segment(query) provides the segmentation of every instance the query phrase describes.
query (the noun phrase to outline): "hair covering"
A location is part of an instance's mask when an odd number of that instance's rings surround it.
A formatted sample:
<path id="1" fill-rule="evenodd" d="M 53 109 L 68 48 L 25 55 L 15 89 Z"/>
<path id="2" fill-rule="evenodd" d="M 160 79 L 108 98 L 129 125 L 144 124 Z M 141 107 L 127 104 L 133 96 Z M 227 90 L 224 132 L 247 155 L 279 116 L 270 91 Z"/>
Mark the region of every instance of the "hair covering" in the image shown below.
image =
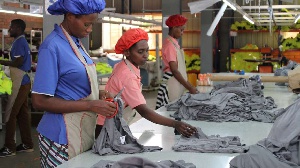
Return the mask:
<path id="1" fill-rule="evenodd" d="M 57 1 L 48 7 L 48 12 L 52 15 L 62 15 L 68 13 L 70 13 L 78 15 L 85 15 L 95 13 L 99 13 L 105 8 L 106 4 L 105 0 L 57 0 Z"/>
<path id="2" fill-rule="evenodd" d="M 188 19 L 181 15 L 177 14 L 176 15 L 172 15 L 165 21 L 167 22 L 165 22 L 168 27 L 182 26 L 186 23 Z"/>
<path id="3" fill-rule="evenodd" d="M 123 34 L 117 42 L 115 46 L 115 51 L 117 54 L 121 54 L 126 50 L 128 49 L 133 45 L 141 40 L 147 40 L 148 42 L 148 33 L 143 30 L 139 28 L 132 28 L 134 29 L 130 29 Z"/>

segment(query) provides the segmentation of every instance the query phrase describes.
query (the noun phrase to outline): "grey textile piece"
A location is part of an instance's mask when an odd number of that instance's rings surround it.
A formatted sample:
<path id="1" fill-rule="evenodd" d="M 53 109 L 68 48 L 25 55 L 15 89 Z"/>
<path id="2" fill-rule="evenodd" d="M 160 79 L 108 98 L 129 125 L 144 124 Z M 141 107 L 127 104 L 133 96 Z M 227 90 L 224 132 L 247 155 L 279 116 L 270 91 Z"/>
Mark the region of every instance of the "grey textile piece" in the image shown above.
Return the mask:
<path id="1" fill-rule="evenodd" d="M 127 157 L 121 160 L 117 161 L 102 160 L 100 161 L 96 164 L 91 167 L 94 168 L 196 168 L 196 166 L 195 165 L 191 163 L 187 163 L 183 160 L 179 160 L 175 162 L 170 160 L 165 160 L 157 162 L 154 162 L 144 158 L 140 157 Z"/>
<path id="2" fill-rule="evenodd" d="M 144 146 L 138 143 L 137 140 L 132 134 L 129 127 L 125 121 L 122 117 L 123 108 L 124 108 L 123 102 L 121 98 L 115 98 L 115 100 L 118 104 L 119 108 L 118 107 L 119 110 L 116 116 L 110 119 L 106 119 L 104 124 L 99 135 L 94 144 L 92 150 L 92 152 L 97 153 L 100 155 L 107 155 L 127 153 L 128 154 L 144 152 L 160 151 L 163 148 L 156 146 Z"/>
<path id="3" fill-rule="evenodd" d="M 274 72 L 274 76 L 288 76 L 288 72 L 291 70 L 295 69 L 298 65 L 298 63 L 290 60 L 287 65 L 277 69 Z M 288 83 L 286 83 L 276 82 L 275 85 L 282 86 L 288 86 Z"/>
<path id="4" fill-rule="evenodd" d="M 191 137 L 187 138 L 188 137 L 181 136 L 179 140 L 173 145 L 172 149 L 176 151 L 192 152 L 211 153 L 244 153 L 248 148 L 241 144 L 240 139 L 238 136 L 228 136 L 222 137 L 218 135 L 213 135 L 207 136 L 199 127 L 197 128 L 198 132 Z"/>
<path id="5" fill-rule="evenodd" d="M 251 146 L 249 152 L 243 155 L 236 156 L 230 163 L 233 167 L 243 168 L 245 164 L 250 165 L 260 165 L 258 167 L 264 167 L 264 165 L 268 165 L 268 167 L 285 168 L 285 167 L 300 168 L 300 126 L 299 128 L 300 115 L 299 111 L 300 105 L 300 101 L 298 98 L 293 104 L 286 108 L 284 112 L 277 118 L 273 125 L 267 138 L 260 141 L 255 145 Z M 269 166 L 269 161 L 272 160 L 271 165 L 275 166 Z M 267 156 L 269 158 L 263 158 Z"/>
<path id="6" fill-rule="evenodd" d="M 177 101 L 173 103 L 166 105 L 166 109 L 174 111 L 176 112 L 171 116 L 175 118 L 179 118 L 187 120 L 200 120 L 220 122 L 234 121 L 237 122 L 253 120 L 256 121 L 270 123 L 274 122 L 276 118 L 282 109 L 278 109 L 272 97 L 264 97 L 263 93 L 261 89 L 261 83 L 256 82 L 255 80 L 251 81 L 247 79 L 240 79 L 239 81 L 229 82 L 225 84 L 219 85 L 214 86 L 214 89 L 209 93 L 205 93 L 191 94 L 187 93 L 184 95 Z"/>
<path id="7" fill-rule="evenodd" d="M 266 150 L 262 147 L 257 145 L 253 145 L 249 147 L 249 151 L 248 152 L 244 154 L 240 154 L 240 155 L 232 159 L 229 164 L 230 164 L 230 168 L 292 168 L 289 165 L 280 161 L 270 152 Z"/>

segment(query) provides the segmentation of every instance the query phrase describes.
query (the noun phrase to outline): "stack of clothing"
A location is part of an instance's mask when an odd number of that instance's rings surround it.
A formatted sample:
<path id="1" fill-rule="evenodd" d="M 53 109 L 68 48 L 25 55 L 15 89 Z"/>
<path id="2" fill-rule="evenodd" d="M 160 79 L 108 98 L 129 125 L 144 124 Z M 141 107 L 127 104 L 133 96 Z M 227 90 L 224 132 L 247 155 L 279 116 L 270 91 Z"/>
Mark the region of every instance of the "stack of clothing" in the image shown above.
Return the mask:
<path id="1" fill-rule="evenodd" d="M 243 144 L 241 144 L 240 138 L 237 136 L 226 136 L 222 137 L 219 135 L 212 135 L 208 136 L 199 128 L 197 128 L 197 133 L 190 137 L 189 138 L 182 136 L 179 139 L 176 143 L 172 148 L 175 151 L 186 152 L 190 152 L 211 153 L 245 153 L 248 148 Z"/>
<path id="2" fill-rule="evenodd" d="M 270 123 L 274 122 L 276 118 L 283 111 L 282 107 L 278 109 L 272 97 L 264 97 L 262 89 L 261 82 L 256 80 L 251 80 L 242 78 L 237 81 L 229 82 L 215 86 L 210 93 L 205 93 L 191 94 L 187 93 L 184 95 L 177 101 L 173 103 L 166 105 L 166 109 L 169 111 L 177 111 L 171 117 L 187 120 L 199 120 L 219 122 L 223 122 L 234 121 L 236 122 L 251 121 L 249 120 Z"/>
<path id="3" fill-rule="evenodd" d="M 256 144 L 249 147 L 249 151 L 247 153 L 241 154 L 232 159 L 230 163 L 231 168 L 256 168 L 260 167 L 281 168 L 300 168 L 300 128 L 299 124 L 300 118 L 300 114 L 299 110 L 300 106 L 300 98 L 297 101 L 285 109 L 283 113 L 276 120 L 273 125 L 268 137 L 260 141 Z"/>
<path id="4" fill-rule="evenodd" d="M 196 168 L 196 166 L 195 165 L 191 163 L 187 163 L 183 160 L 174 161 L 168 160 L 164 160 L 156 162 L 151 161 L 145 158 L 139 157 L 127 157 L 118 161 L 102 160 L 93 166 L 91 167 L 94 168 Z"/>
<path id="5" fill-rule="evenodd" d="M 298 65 L 298 63 L 291 60 L 289 60 L 286 66 L 282 66 L 282 67 L 275 70 L 274 75 L 275 76 L 288 76 L 288 72 L 291 70 L 295 69 Z M 275 85 L 282 86 L 287 86 L 288 84 L 289 83 L 276 82 Z"/>

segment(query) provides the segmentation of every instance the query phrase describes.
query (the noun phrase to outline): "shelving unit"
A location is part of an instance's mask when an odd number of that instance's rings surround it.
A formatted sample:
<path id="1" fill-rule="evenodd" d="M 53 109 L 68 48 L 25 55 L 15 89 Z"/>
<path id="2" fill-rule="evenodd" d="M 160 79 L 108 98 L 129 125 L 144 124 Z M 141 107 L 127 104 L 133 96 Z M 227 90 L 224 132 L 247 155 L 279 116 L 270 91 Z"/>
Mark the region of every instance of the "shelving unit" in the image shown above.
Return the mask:
<path id="1" fill-rule="evenodd" d="M 34 49 L 34 46 L 38 47 L 42 42 L 43 37 L 42 36 L 42 31 L 40 30 L 31 30 L 30 33 L 30 48 L 32 52 L 38 51 L 37 50 L 37 48 Z M 36 43 L 36 45 L 33 44 Z"/>

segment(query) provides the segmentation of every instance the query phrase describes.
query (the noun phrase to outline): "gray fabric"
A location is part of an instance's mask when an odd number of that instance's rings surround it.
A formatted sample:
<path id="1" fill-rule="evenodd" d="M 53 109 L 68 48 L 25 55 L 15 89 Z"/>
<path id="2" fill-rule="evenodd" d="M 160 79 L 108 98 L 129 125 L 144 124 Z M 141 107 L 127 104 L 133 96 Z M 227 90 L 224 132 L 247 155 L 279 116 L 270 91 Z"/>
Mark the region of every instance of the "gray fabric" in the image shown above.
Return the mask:
<path id="1" fill-rule="evenodd" d="M 166 109 L 174 111 L 176 112 L 171 116 L 175 118 L 179 118 L 187 120 L 200 120 L 220 122 L 234 121 L 238 122 L 251 120 L 270 123 L 275 121 L 276 118 L 283 109 L 278 109 L 272 97 L 264 97 L 261 87 L 261 83 L 255 80 L 242 79 L 232 82 L 228 82 L 224 84 L 214 86 L 214 89 L 209 93 L 205 93 L 191 94 L 187 93 L 184 95 L 177 101 L 173 103 L 166 105 Z"/>
<path id="2" fill-rule="evenodd" d="M 287 65 L 277 69 L 274 72 L 274 76 L 288 76 L 288 72 L 291 70 L 295 69 L 298 65 L 298 63 L 291 60 L 290 60 Z M 276 82 L 275 85 L 282 86 L 286 86 L 289 84 L 287 83 Z"/>
<path id="3" fill-rule="evenodd" d="M 218 135 L 212 135 L 208 136 L 200 129 L 202 128 L 197 128 L 198 132 L 191 137 L 187 138 L 188 137 L 181 136 L 177 142 L 173 145 L 172 149 L 176 151 L 187 152 L 191 152 L 212 153 L 244 153 L 248 148 L 241 144 L 240 139 L 239 137 L 235 136 L 228 136 L 222 137 Z"/>
<path id="4" fill-rule="evenodd" d="M 288 164 L 281 162 L 270 152 L 266 150 L 262 147 L 257 145 L 252 145 L 254 146 L 250 146 L 249 151 L 245 154 L 241 154 L 237 157 L 233 158 L 230 162 L 230 168 L 292 168 Z"/>
<path id="5" fill-rule="evenodd" d="M 158 151 L 162 150 L 162 148 L 157 146 L 144 146 L 138 143 L 137 140 L 132 134 L 129 127 L 125 121 L 122 117 L 122 113 L 124 107 L 122 99 L 118 98 L 115 98 L 115 101 L 118 102 L 119 109 L 118 114 L 114 117 L 110 119 L 106 119 L 100 133 L 93 146 L 92 152 L 97 153 L 100 155 L 108 155 L 126 153 L 130 154 L 135 153 L 145 152 Z M 122 144 L 121 137 L 123 137 L 124 142 Z"/>
<path id="6" fill-rule="evenodd" d="M 245 154 L 237 156 L 230 162 L 231 166 L 235 168 L 252 167 L 265 167 L 267 164 L 267 167 L 286 168 L 284 167 L 300 168 L 300 126 L 299 128 L 300 115 L 299 111 L 300 105 L 300 101 L 298 98 L 293 104 L 286 108 L 276 120 L 273 125 L 267 138 L 260 141 L 255 145 L 250 146 L 250 150 Z"/>
<path id="7" fill-rule="evenodd" d="M 102 160 L 100 161 L 96 164 L 91 167 L 94 168 L 196 168 L 196 166 L 195 165 L 191 163 L 187 163 L 183 160 L 179 160 L 175 162 L 170 160 L 165 160 L 157 162 L 154 162 L 144 158 L 140 157 L 127 157 L 119 161 Z"/>

